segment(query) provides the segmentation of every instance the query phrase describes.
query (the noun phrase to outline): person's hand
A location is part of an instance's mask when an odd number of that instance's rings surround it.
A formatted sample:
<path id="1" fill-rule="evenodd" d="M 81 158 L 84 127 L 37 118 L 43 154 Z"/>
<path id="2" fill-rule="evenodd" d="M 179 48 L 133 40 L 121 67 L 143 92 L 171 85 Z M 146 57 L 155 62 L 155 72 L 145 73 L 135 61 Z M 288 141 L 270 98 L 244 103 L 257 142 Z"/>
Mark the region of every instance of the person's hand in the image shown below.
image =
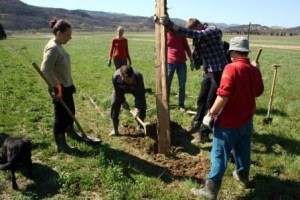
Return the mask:
<path id="1" fill-rule="evenodd" d="M 130 67 L 131 65 L 131 60 L 129 58 L 128 63 Z"/>
<path id="2" fill-rule="evenodd" d="M 257 68 L 260 69 L 260 64 L 258 62 L 252 61 L 251 64 L 252 65 Z"/>
<path id="3" fill-rule="evenodd" d="M 108 67 L 111 67 L 111 59 L 109 59 L 108 63 Z"/>
<path id="4" fill-rule="evenodd" d="M 137 108 L 136 107 L 133 111 L 134 115 L 134 118 L 139 117 L 140 113 L 140 110 Z"/>
<path id="5" fill-rule="evenodd" d="M 172 30 L 177 31 L 179 27 L 173 23 L 170 19 L 168 15 L 166 15 L 159 17 L 155 15 L 154 17 L 154 21 L 159 24 L 166 26 L 168 29 Z"/>
<path id="6" fill-rule="evenodd" d="M 61 84 L 59 84 L 54 87 L 52 92 L 52 96 L 58 100 L 62 98 L 62 88 Z"/>
<path id="7" fill-rule="evenodd" d="M 212 129 L 213 125 L 213 123 L 214 119 L 212 114 L 208 111 L 204 118 L 203 119 L 202 124 L 206 127 L 210 129 Z"/>
<path id="8" fill-rule="evenodd" d="M 190 60 L 190 68 L 192 72 L 195 68 L 195 66 L 193 60 Z"/>

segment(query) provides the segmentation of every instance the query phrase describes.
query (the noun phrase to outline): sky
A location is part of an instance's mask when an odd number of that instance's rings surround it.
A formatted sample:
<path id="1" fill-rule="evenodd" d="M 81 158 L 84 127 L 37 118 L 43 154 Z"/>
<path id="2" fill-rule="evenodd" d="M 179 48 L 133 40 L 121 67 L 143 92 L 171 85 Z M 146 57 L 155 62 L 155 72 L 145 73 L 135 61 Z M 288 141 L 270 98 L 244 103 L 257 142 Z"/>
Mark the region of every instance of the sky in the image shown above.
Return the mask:
<path id="1" fill-rule="evenodd" d="M 220 23 L 245 25 L 246 24 L 258 24 L 268 26 L 278 26 L 288 28 L 300 26 L 300 0 L 250 0 L 246 1 L 240 0 L 167 0 L 167 5 L 169 16 L 172 18 L 179 18 L 185 20 L 192 17 L 198 18 L 202 22 Z M 25 3 L 31 5 L 43 7 L 58 8 L 62 8 L 70 10 L 80 9 L 94 11 L 101 11 L 115 13 L 120 13 L 132 15 L 149 17 L 155 15 L 155 0 L 20 0 Z"/>

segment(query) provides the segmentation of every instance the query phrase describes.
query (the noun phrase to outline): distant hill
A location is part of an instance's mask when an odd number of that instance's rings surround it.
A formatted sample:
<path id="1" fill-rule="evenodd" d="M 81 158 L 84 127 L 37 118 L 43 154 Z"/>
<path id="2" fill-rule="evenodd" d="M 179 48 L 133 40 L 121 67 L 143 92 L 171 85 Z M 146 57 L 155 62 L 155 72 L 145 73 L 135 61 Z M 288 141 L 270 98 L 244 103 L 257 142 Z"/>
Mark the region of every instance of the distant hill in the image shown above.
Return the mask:
<path id="1" fill-rule="evenodd" d="M 48 31 L 49 27 L 49 21 L 54 17 L 66 19 L 71 23 L 74 29 L 85 31 L 110 31 L 115 30 L 116 27 L 120 25 L 124 26 L 127 31 L 147 31 L 155 29 L 152 15 L 148 17 L 135 16 L 117 13 L 111 13 L 99 11 L 75 10 L 70 10 L 55 8 L 49 8 L 33 6 L 24 3 L 19 0 L 0 0 L 0 22 L 5 30 L 14 31 L 30 30 L 33 31 Z M 285 35 L 295 35 L 300 34 L 300 27 L 298 27 L 287 29 L 273 28 L 256 24 L 251 24 L 250 34 L 262 34 Z M 243 34 L 248 32 L 248 25 L 230 25 L 222 23 L 214 24 L 216 23 L 211 23 L 224 31 L 222 32 L 235 33 L 241 33 Z M 171 19 L 177 24 L 184 25 L 185 21 L 181 19 Z"/>

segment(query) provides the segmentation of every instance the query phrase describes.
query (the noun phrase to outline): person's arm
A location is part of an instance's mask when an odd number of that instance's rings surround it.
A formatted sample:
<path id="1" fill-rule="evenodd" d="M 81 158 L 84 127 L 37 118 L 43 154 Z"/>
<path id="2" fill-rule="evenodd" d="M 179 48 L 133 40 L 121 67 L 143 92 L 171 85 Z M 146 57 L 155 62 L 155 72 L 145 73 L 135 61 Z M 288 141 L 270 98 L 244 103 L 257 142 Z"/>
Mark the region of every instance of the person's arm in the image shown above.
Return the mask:
<path id="1" fill-rule="evenodd" d="M 111 42 L 109 53 L 108 66 L 111 66 L 111 61 L 113 56 L 114 48 L 114 38 Z"/>
<path id="2" fill-rule="evenodd" d="M 214 116 L 218 114 L 226 104 L 228 101 L 229 97 L 225 96 L 217 96 L 215 101 L 213 105 L 210 109 L 209 111 L 212 116 Z"/>
<path id="3" fill-rule="evenodd" d="M 129 66 L 131 66 L 131 60 L 129 52 L 128 44 L 128 40 L 126 39 L 125 47 L 126 49 L 126 58 L 127 56 Z"/>
<path id="4" fill-rule="evenodd" d="M 54 69 L 55 63 L 57 60 L 58 56 L 58 52 L 56 48 L 55 47 L 46 48 L 43 56 L 43 60 L 41 66 L 41 71 L 44 75 L 50 82 L 52 85 L 52 87 L 54 87 L 59 84 L 61 84 L 57 79 L 54 74 Z"/>

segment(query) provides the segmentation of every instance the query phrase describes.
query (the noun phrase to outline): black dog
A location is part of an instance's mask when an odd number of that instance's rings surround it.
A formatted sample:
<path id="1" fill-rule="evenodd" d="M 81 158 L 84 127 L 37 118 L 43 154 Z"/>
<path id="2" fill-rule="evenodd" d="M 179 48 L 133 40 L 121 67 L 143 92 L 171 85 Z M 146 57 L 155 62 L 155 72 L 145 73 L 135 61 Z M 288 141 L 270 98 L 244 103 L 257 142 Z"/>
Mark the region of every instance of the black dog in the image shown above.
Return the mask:
<path id="1" fill-rule="evenodd" d="M 24 137 L 8 137 L 4 142 L 3 149 L 2 147 L 2 152 L 0 155 L 0 169 L 3 170 L 10 170 L 11 172 L 12 187 L 14 190 L 18 190 L 18 186 L 16 182 L 15 172 L 21 163 L 22 164 L 28 169 L 28 177 L 32 179 L 32 170 L 31 149 L 31 144 L 30 140 Z"/>

